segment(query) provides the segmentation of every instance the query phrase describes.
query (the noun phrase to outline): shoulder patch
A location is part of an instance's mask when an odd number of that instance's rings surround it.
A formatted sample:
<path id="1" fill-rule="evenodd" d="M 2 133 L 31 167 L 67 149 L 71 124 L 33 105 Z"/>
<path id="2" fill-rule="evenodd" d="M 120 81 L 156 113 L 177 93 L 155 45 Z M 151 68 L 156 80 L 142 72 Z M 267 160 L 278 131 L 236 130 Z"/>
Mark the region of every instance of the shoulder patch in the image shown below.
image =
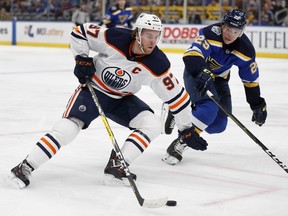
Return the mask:
<path id="1" fill-rule="evenodd" d="M 221 30 L 220 23 L 215 24 L 211 25 L 210 25 L 202 29 L 203 33 L 207 40 L 219 41 L 222 42 L 222 35 Z"/>
<path id="2" fill-rule="evenodd" d="M 212 26 L 211 31 L 215 33 L 215 34 L 219 36 L 220 34 L 221 36 L 221 27 L 219 26 Z"/>

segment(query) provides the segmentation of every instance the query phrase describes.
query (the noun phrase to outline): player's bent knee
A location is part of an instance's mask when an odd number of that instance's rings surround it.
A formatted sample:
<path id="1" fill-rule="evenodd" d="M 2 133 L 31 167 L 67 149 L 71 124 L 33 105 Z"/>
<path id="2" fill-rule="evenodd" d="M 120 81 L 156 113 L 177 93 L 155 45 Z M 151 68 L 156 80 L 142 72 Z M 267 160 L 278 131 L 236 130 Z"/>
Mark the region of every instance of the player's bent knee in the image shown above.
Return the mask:
<path id="1" fill-rule="evenodd" d="M 154 119 L 149 122 L 151 122 L 151 126 L 147 129 L 150 130 L 151 135 L 150 136 L 151 140 L 152 140 L 161 134 L 162 126 L 160 118 L 158 116 L 154 115 L 153 118 Z"/>
<path id="2" fill-rule="evenodd" d="M 67 118 L 63 118 L 57 122 L 56 123 L 52 129 L 51 135 L 58 141 L 61 146 L 67 145 L 68 144 L 74 140 L 82 128 L 84 124 L 83 122 L 77 119 L 73 118 L 69 119 Z"/>
<path id="3" fill-rule="evenodd" d="M 210 134 L 221 133 L 225 131 L 227 126 L 227 119 L 223 119 L 223 120 L 218 122 L 218 124 L 211 125 L 205 129 L 206 132 Z"/>
<path id="4" fill-rule="evenodd" d="M 206 128 L 205 131 L 209 134 L 221 133 L 225 131 L 226 127 L 227 126 L 223 127 L 219 127 L 215 128 L 216 127 L 210 128 Z"/>
<path id="5" fill-rule="evenodd" d="M 129 125 L 130 127 L 138 129 L 148 136 L 151 140 L 155 139 L 156 137 L 160 135 L 161 131 L 161 122 L 160 117 L 156 116 L 156 115 L 149 111 L 144 111 L 140 113 L 133 119 L 132 119 Z"/>

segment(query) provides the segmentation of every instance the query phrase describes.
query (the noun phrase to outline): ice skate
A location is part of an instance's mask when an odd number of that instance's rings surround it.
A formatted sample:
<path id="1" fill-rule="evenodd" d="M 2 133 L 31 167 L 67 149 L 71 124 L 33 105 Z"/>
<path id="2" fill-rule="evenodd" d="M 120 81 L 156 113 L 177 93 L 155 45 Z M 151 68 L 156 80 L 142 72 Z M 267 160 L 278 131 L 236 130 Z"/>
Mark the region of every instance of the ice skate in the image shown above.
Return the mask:
<path id="1" fill-rule="evenodd" d="M 167 153 L 165 155 L 162 160 L 167 163 L 171 165 L 175 165 L 181 161 L 182 159 L 182 155 L 184 151 L 187 147 L 187 144 L 182 141 L 182 140 L 178 138 L 174 140 L 167 149 Z"/>
<path id="2" fill-rule="evenodd" d="M 21 189 L 27 187 L 30 183 L 29 177 L 31 176 L 31 172 L 34 170 L 32 166 L 28 163 L 26 159 L 25 160 L 11 170 L 11 175 L 10 173 L 9 179 L 10 179 L 12 184 L 17 187 Z"/>
<path id="3" fill-rule="evenodd" d="M 121 185 L 130 185 L 129 181 L 125 172 L 123 164 L 121 162 L 116 155 L 115 151 L 113 150 L 112 150 L 110 158 L 107 165 L 106 166 L 104 171 L 105 177 L 104 184 Z M 135 181 L 137 176 L 135 174 L 131 173 L 132 178 L 133 178 Z"/>

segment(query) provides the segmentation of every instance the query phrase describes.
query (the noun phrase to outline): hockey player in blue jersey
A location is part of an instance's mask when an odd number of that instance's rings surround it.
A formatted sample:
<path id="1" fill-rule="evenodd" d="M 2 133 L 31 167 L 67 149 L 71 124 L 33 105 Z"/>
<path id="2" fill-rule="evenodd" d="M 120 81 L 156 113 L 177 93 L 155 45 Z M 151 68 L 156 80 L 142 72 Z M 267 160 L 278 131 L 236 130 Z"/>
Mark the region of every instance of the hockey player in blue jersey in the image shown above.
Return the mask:
<path id="1" fill-rule="evenodd" d="M 233 9 L 224 16 L 223 21 L 206 27 L 200 30 L 199 35 L 184 54 L 183 59 L 185 65 L 184 76 L 184 80 L 185 86 L 190 96 L 193 107 L 192 109 L 193 123 L 200 134 L 203 130 L 210 134 L 223 132 L 226 128 L 228 119 L 226 114 L 205 94 L 207 90 L 211 91 L 216 98 L 224 105 L 227 111 L 232 112 L 231 96 L 229 87 L 230 69 L 233 65 L 237 66 L 239 70 L 238 74 L 243 83 L 247 101 L 252 111 L 252 121 L 261 127 L 265 122 L 267 115 L 265 99 L 260 96 L 259 75 L 258 65 L 255 61 L 255 51 L 253 45 L 245 34 L 244 30 L 246 23 L 246 14 L 242 11 Z M 174 165 L 181 161 L 183 152 L 188 145 L 178 138 L 168 147 L 167 152 L 163 159 L 166 163 Z M 168 134 L 172 132 L 173 124 L 173 112 L 169 112 L 168 117 L 165 123 L 165 132 Z M 195 150 L 206 150 L 206 147 Z"/>
<path id="2" fill-rule="evenodd" d="M 79 80 L 80 84 L 71 97 L 63 114 L 63 118 L 56 122 L 51 131 L 40 138 L 26 158 L 18 165 L 11 170 L 11 180 L 22 189 L 30 184 L 30 174 L 52 158 L 60 149 L 74 140 L 81 130 L 88 128 L 91 122 L 99 116 L 98 110 L 86 85 L 86 78 L 89 77 L 105 115 L 111 120 L 131 130 L 130 134 L 123 143 L 121 151 L 128 166 L 139 157 L 149 145 L 161 132 L 161 123 L 160 118 L 156 116 L 151 108 L 135 94 L 144 86 L 148 86 L 162 101 L 167 103 L 174 113 L 176 123 L 183 140 L 191 146 L 196 145 L 207 146 L 206 141 L 197 134 L 192 123 L 191 104 L 189 95 L 170 70 L 170 63 L 167 57 L 157 46 L 163 27 L 160 19 L 156 15 L 141 13 L 137 19 L 133 30 L 122 28 L 102 28 L 92 23 L 86 23 L 76 27 L 71 34 L 71 41 L 70 46 L 75 58 L 74 74 Z M 127 178 L 124 168 L 113 149 L 111 155 L 103 172 L 115 181 L 121 183 Z M 91 51 L 98 53 L 94 58 L 88 56 Z"/>
<path id="3" fill-rule="evenodd" d="M 132 8 L 131 8 L 129 3 L 126 2 L 126 0 L 116 0 L 117 3 L 110 8 L 108 10 L 106 17 L 103 22 L 100 23 L 100 25 L 104 25 L 103 24 L 108 28 L 113 27 L 121 27 L 128 28 L 132 29 L 132 26 L 131 21 L 133 17 L 132 12 Z"/>

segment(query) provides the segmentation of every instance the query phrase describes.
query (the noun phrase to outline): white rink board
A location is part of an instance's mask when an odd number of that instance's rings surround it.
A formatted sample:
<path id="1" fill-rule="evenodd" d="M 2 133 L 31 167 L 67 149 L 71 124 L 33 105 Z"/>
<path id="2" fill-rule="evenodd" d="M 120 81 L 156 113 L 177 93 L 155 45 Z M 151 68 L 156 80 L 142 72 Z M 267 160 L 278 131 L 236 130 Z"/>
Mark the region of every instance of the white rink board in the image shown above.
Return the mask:
<path id="1" fill-rule="evenodd" d="M 20 21 L 16 23 L 16 32 L 13 32 L 12 34 L 16 34 L 16 44 L 19 45 L 60 47 L 69 47 L 70 35 L 73 27 L 73 23 L 69 22 L 32 22 Z M 258 55 L 259 53 L 266 57 L 281 57 L 288 58 L 288 27 L 261 27 L 247 26 L 245 32 L 252 42 Z M 200 28 L 204 27 L 204 25 L 164 25 L 164 31 L 163 29 L 162 39 L 159 44 L 159 47 L 165 51 L 184 52 L 195 38 L 198 33 Z M 0 37 L 0 44 L 6 42 L 8 38 L 12 43 L 11 30 L 12 22 L 10 26 L 7 22 L 0 22 Z"/>

